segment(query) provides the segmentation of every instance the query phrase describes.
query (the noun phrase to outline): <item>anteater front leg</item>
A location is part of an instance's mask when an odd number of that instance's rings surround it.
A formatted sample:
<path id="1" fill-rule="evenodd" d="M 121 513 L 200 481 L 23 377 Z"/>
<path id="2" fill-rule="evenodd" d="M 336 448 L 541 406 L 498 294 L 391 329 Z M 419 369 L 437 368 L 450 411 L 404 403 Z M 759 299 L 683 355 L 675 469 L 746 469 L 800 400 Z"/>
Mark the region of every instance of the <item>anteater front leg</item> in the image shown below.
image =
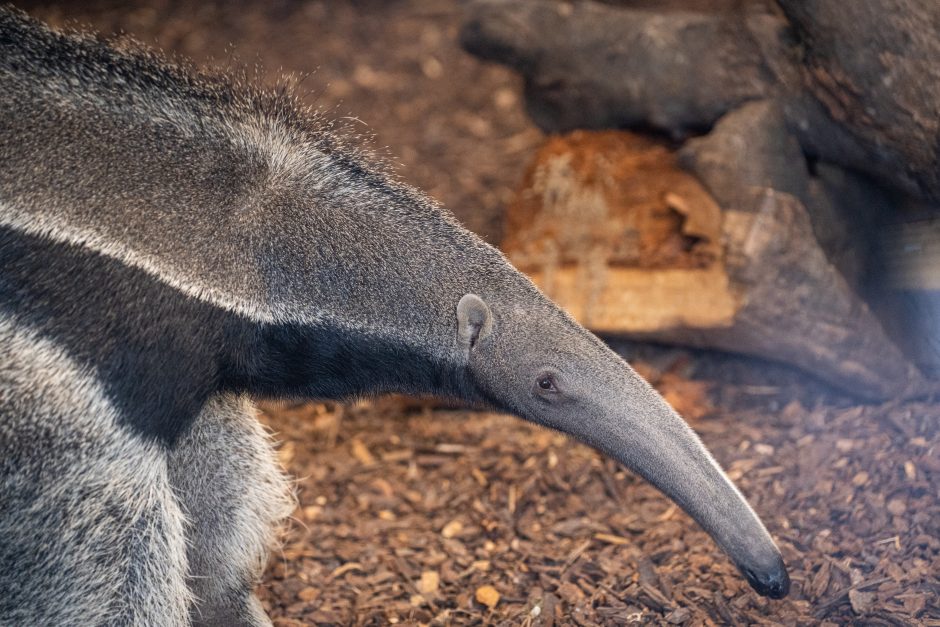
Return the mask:
<path id="1" fill-rule="evenodd" d="M 252 591 L 262 572 L 271 546 L 276 540 L 276 528 L 293 509 L 294 503 L 289 486 L 277 463 L 267 435 L 256 419 L 253 406 L 246 398 L 233 395 L 221 395 L 211 400 L 195 422 L 191 431 L 175 446 L 170 459 L 171 480 L 188 520 L 187 535 L 189 570 L 188 584 L 195 598 L 190 612 L 193 625 L 219 627 L 271 625 Z"/>
<path id="2" fill-rule="evenodd" d="M 185 626 L 190 595 L 185 578 L 187 568 L 183 516 L 168 482 L 166 452 L 161 444 L 144 440 L 122 425 L 120 415 L 90 371 L 77 365 L 55 344 L 0 316 L 0 469 L 0 625 L 60 626 L 71 625 L 136 625 Z"/>

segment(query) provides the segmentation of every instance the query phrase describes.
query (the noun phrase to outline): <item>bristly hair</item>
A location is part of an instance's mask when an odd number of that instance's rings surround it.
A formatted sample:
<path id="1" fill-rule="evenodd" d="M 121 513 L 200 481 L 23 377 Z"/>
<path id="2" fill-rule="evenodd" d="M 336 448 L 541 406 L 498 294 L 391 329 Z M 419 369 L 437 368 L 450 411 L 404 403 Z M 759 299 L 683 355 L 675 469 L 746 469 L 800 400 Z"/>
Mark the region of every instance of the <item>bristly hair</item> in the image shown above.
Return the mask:
<path id="1" fill-rule="evenodd" d="M 474 397 L 454 347 L 455 305 L 464 293 L 502 290 L 511 298 L 538 292 L 500 253 L 461 227 L 452 216 L 415 189 L 396 181 L 379 162 L 334 131 L 334 125 L 300 102 L 294 81 L 263 90 L 242 71 L 226 75 L 203 71 L 127 39 L 112 42 L 79 32 L 52 31 L 22 13 L 0 9 L 0 109 L 7 126 L 0 139 L 0 254 L 1 259 L 0 310 L 55 339 L 96 372 L 135 431 L 171 444 L 184 433 L 210 394 L 220 389 L 264 395 L 332 398 L 391 391 Z"/>
<path id="2" fill-rule="evenodd" d="M 281 74 L 273 86 L 263 87 L 258 69 L 251 73 L 246 66 L 203 68 L 182 57 L 157 50 L 126 34 L 105 37 L 73 26 L 51 28 L 14 7 L 0 5 L 0 53 L 7 58 L 0 66 L 28 65 L 34 78 L 42 78 L 67 90 L 70 98 L 94 97 L 105 101 L 130 95 L 138 99 L 132 104 L 144 107 L 158 120 L 162 118 L 172 123 L 182 111 L 192 114 L 184 123 L 199 125 L 210 119 L 220 123 L 267 124 L 266 130 L 278 139 L 292 142 L 295 148 L 310 147 L 326 155 L 358 176 L 395 187 L 402 184 L 388 159 L 370 145 L 370 136 L 339 120 L 327 118 L 321 111 L 306 104 L 298 94 L 301 78 Z"/>

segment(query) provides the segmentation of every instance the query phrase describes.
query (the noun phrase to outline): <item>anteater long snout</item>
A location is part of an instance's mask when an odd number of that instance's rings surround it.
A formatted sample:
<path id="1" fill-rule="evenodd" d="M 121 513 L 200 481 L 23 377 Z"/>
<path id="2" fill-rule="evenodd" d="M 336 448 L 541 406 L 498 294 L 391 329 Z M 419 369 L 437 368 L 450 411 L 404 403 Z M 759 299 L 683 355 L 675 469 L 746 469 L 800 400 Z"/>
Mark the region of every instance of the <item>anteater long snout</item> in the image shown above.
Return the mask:
<path id="1" fill-rule="evenodd" d="M 572 416 L 572 434 L 617 460 L 646 479 L 673 500 L 706 530 L 731 559 L 758 594 L 780 599 L 788 594 L 790 582 L 780 551 L 760 520 L 741 494 L 724 473 L 696 435 L 656 392 L 629 370 L 625 394 L 604 404 L 598 415 L 589 418 Z"/>

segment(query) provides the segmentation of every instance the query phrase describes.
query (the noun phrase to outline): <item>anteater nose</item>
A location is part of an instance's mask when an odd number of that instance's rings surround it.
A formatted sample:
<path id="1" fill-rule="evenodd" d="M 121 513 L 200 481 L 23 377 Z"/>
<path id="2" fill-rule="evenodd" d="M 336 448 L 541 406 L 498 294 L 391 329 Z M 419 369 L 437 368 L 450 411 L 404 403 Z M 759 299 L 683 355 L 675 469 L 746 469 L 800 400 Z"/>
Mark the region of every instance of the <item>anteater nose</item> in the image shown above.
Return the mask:
<path id="1" fill-rule="evenodd" d="M 752 570 L 751 568 L 742 568 L 743 573 L 754 590 L 763 596 L 769 597 L 773 599 L 780 599 L 784 597 L 788 594 L 790 587 L 790 580 L 785 566 L 781 559 L 779 562 L 772 567 L 761 571 Z"/>

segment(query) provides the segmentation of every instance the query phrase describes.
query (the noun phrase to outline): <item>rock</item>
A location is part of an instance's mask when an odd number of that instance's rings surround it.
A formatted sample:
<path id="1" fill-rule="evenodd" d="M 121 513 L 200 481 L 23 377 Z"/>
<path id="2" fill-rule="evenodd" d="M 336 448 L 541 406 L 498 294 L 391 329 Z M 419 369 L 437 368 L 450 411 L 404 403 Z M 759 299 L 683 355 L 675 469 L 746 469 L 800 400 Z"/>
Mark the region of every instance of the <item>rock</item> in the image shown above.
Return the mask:
<path id="1" fill-rule="evenodd" d="M 485 585 L 480 587 L 476 590 L 475 597 L 477 602 L 491 609 L 495 608 L 500 599 L 500 594 L 493 586 Z"/>
<path id="2" fill-rule="evenodd" d="M 609 334 L 746 353 L 794 365 L 857 396 L 872 399 L 886 399 L 920 380 L 917 372 L 888 338 L 878 321 L 820 249 L 803 197 L 812 202 L 810 174 L 789 173 L 781 179 L 760 154 L 776 159 L 778 137 L 751 142 L 747 134 L 735 138 L 718 131 L 682 154 L 708 186 L 721 181 L 723 209 L 695 178 L 678 167 L 676 156 L 661 143 L 622 131 L 579 132 L 549 139 L 538 153 L 515 203 L 509 208 L 503 248 L 513 262 L 590 329 Z M 738 149 L 746 161 L 737 180 L 722 153 Z M 769 110 L 752 109 L 756 115 L 770 115 Z"/>
<path id="3" fill-rule="evenodd" d="M 852 610 L 858 615 L 864 615 L 869 613 L 873 608 L 876 598 L 875 594 L 871 592 L 864 592 L 856 590 L 850 590 L 848 594 Z"/>
<path id="4" fill-rule="evenodd" d="M 443 527 L 441 531 L 441 534 L 443 537 L 448 539 L 453 538 L 460 534 L 463 530 L 463 524 L 458 520 L 452 520 Z"/>
<path id="5" fill-rule="evenodd" d="M 423 571 L 417 586 L 419 592 L 424 595 L 435 595 L 438 591 L 440 579 L 438 572 L 434 571 Z"/>

